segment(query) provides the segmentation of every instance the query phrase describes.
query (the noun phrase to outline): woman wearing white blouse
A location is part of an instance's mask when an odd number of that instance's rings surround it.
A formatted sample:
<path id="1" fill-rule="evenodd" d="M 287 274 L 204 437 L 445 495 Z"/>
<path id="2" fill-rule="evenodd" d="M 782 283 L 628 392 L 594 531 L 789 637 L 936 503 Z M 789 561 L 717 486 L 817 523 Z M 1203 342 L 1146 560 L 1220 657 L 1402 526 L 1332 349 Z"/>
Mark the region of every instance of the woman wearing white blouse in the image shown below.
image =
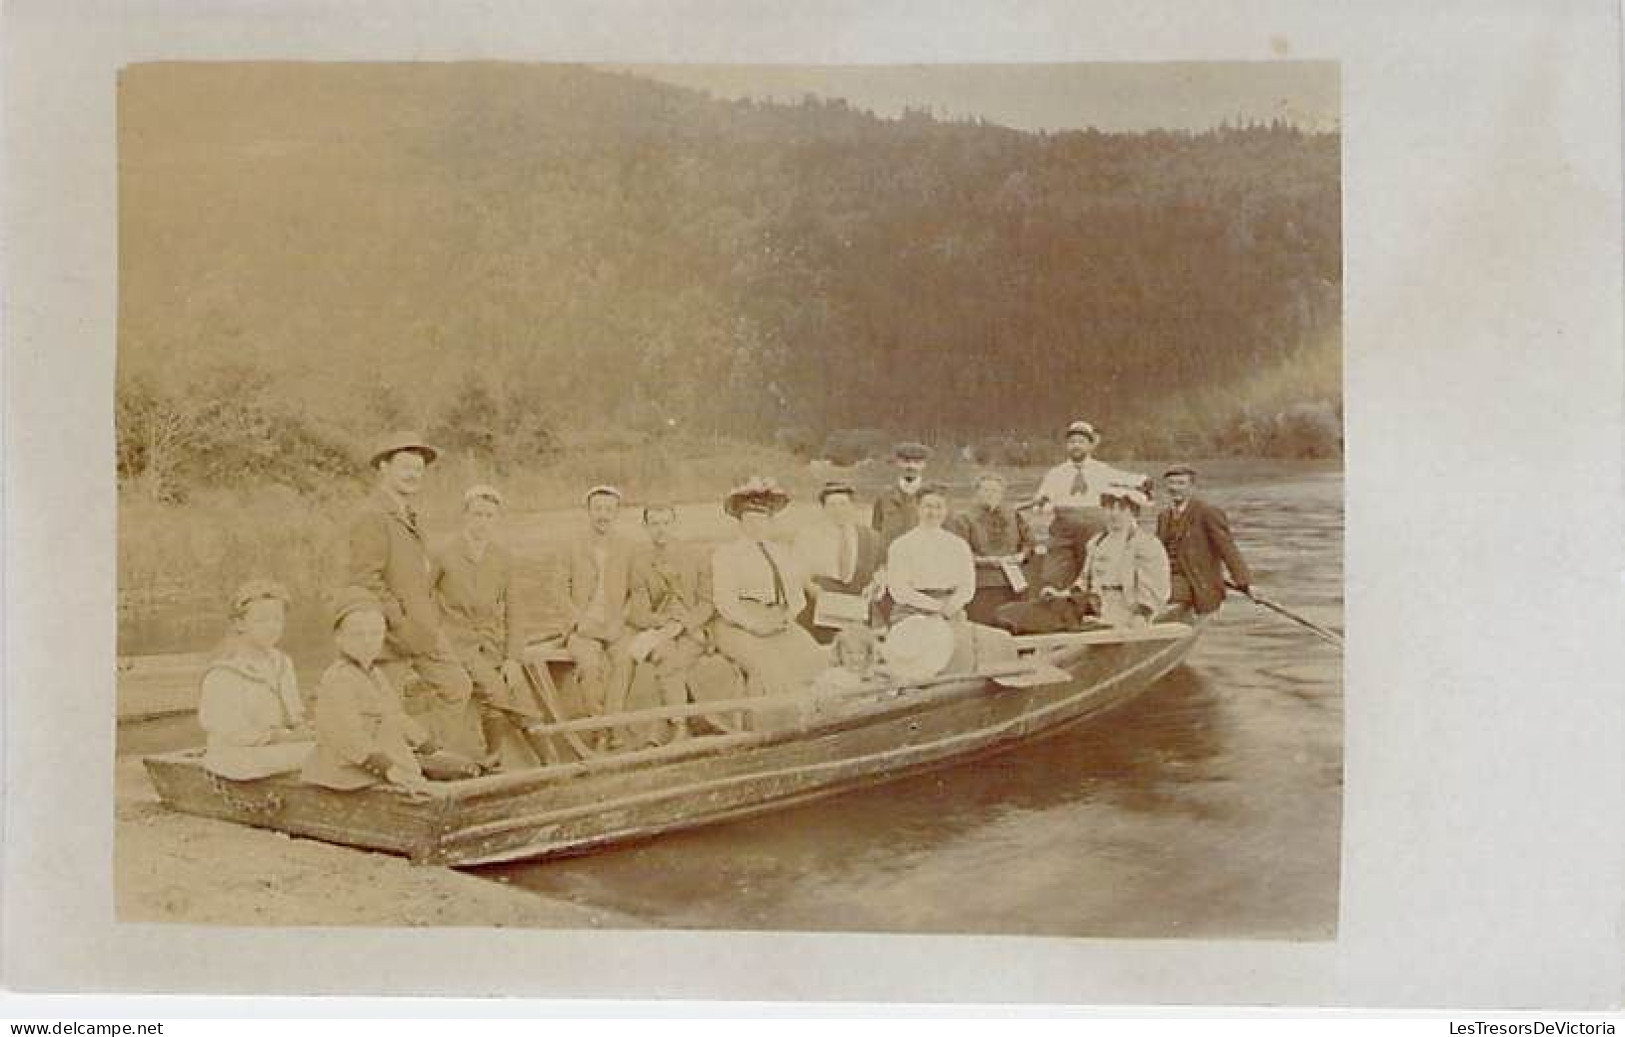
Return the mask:
<path id="1" fill-rule="evenodd" d="M 748 695 L 774 695 L 803 691 L 825 664 L 825 653 L 795 619 L 806 604 L 804 585 L 806 578 L 789 549 L 770 539 L 773 516 L 789 503 L 789 496 L 770 479 L 754 479 L 729 493 L 723 507 L 740 524 L 740 537 L 717 547 L 712 556 L 713 594 L 717 617 L 713 624 L 713 639 L 720 652 L 735 662 L 745 673 Z"/>
<path id="2" fill-rule="evenodd" d="M 893 624 L 913 615 L 933 615 L 957 620 L 963 618 L 963 610 L 974 596 L 976 587 L 974 556 L 966 540 L 942 528 L 949 512 L 945 492 L 940 486 L 930 486 L 919 492 L 919 524 L 892 543 L 888 553 L 886 569 L 887 590 L 893 602 L 890 619 Z"/>

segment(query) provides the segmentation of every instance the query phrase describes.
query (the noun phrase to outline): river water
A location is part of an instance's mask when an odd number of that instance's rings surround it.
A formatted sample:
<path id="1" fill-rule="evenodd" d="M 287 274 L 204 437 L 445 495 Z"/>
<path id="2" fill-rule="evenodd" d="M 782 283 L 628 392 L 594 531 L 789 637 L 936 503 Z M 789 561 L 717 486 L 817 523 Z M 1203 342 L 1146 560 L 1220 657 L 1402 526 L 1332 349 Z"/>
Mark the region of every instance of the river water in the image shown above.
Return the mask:
<path id="1" fill-rule="evenodd" d="M 481 869 L 488 878 L 669 928 L 888 931 L 1090 936 L 1326 939 L 1335 935 L 1338 905 L 1342 770 L 1342 654 L 1300 629 L 1242 599 L 1233 599 L 1207 629 L 1188 664 L 1113 714 L 998 755 L 761 817 L 688 832 L 578 858 Z M 1230 513 L 1238 541 L 1265 593 L 1320 624 L 1342 628 L 1342 477 L 1333 466 L 1249 462 L 1213 467 L 1203 493 Z M 520 556 L 538 557 L 581 523 L 579 514 L 516 515 L 505 535 Z M 195 639 L 215 621 L 190 615 L 124 631 L 134 651 L 198 650 Z M 201 741 L 194 720 L 178 718 L 120 729 L 120 753 L 157 752 Z M 288 646 L 308 683 L 330 657 L 318 619 L 295 623 Z M 710 539 L 728 529 L 718 507 L 681 508 L 685 536 Z M 1011 473 L 1017 490 L 1030 489 L 1030 473 Z M 859 481 L 878 485 L 883 472 Z"/>

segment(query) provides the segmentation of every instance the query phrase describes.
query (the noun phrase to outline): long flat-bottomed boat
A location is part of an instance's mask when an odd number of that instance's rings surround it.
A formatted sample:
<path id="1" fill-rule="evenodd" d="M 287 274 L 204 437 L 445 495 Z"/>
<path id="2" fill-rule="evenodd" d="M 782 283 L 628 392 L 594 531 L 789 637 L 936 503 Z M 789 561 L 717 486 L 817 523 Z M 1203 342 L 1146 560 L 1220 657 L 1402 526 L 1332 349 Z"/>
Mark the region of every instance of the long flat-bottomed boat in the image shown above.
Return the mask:
<path id="1" fill-rule="evenodd" d="M 179 811 L 407 857 L 419 864 L 460 867 L 577 853 L 777 809 L 1018 745 L 1025 740 L 1095 717 L 1139 694 L 1183 661 L 1196 641 L 1197 629 L 1177 622 L 1131 631 L 1106 630 L 1016 638 L 1017 659 L 969 673 L 907 683 L 877 682 L 855 691 L 731 700 L 621 714 L 619 723 L 724 715 L 753 718 L 672 744 L 612 754 L 584 753 L 582 758 L 456 781 L 429 783 L 427 792 L 382 786 L 344 793 L 304 783 L 295 774 L 248 781 L 222 780 L 203 769 L 201 749 L 150 756 L 143 762 L 163 802 Z M 546 730 L 580 744 L 579 733 L 607 727 L 609 718 L 560 721 Z M 556 654 L 538 648 L 526 666 L 534 679 L 543 679 Z"/>

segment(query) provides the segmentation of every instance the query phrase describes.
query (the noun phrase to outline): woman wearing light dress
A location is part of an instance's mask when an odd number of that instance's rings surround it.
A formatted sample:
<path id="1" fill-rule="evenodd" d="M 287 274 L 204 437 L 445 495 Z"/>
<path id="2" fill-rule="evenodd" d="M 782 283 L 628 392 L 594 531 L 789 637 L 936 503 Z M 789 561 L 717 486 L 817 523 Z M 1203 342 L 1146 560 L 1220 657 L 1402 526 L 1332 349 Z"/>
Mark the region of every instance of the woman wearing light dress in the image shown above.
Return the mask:
<path id="1" fill-rule="evenodd" d="M 749 695 L 779 695 L 805 691 L 826 664 L 826 653 L 795 619 L 805 606 L 805 577 L 790 548 L 772 539 L 773 517 L 789 503 L 789 496 L 771 479 L 755 478 L 729 492 L 723 507 L 739 524 L 739 537 L 716 547 L 712 557 L 713 596 L 717 615 L 712 628 L 716 648 L 744 671 Z"/>
<path id="2" fill-rule="evenodd" d="M 205 669 L 200 693 L 199 720 L 207 736 L 203 764 L 213 775 L 234 780 L 249 780 L 297 770 L 313 749 L 314 736 L 307 722 L 293 663 L 278 647 L 285 628 L 288 594 L 279 584 L 266 580 L 252 580 L 235 593 L 229 609 L 230 634 L 221 650 Z"/>

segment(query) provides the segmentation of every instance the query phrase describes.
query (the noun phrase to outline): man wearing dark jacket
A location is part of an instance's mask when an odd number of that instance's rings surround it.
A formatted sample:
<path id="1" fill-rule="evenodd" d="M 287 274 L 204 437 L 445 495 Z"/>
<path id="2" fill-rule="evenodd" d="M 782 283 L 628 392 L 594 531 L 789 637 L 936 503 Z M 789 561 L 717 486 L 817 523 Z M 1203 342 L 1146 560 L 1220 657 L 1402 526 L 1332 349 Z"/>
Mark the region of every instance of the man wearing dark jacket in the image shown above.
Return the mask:
<path id="1" fill-rule="evenodd" d="M 1226 595 L 1224 572 L 1228 570 L 1231 581 L 1242 593 L 1251 595 L 1251 574 L 1233 540 L 1225 512 L 1193 495 L 1196 473 L 1189 465 L 1175 465 L 1163 474 L 1170 503 L 1157 517 L 1157 534 L 1169 556 L 1172 579 L 1170 607 L 1187 606 L 1200 620 L 1218 610 Z"/>
<path id="2" fill-rule="evenodd" d="M 476 759 L 484 755 L 478 728 L 469 706 L 473 684 L 444 629 L 434 595 L 428 546 L 414 504 L 423 483 L 425 470 L 438 453 L 414 432 L 396 432 L 381 438 L 370 460 L 379 484 L 355 517 L 349 529 L 347 583 L 372 592 L 380 601 L 388 635 L 377 665 L 402 697 L 407 713 L 419 715 L 439 744 Z"/>

